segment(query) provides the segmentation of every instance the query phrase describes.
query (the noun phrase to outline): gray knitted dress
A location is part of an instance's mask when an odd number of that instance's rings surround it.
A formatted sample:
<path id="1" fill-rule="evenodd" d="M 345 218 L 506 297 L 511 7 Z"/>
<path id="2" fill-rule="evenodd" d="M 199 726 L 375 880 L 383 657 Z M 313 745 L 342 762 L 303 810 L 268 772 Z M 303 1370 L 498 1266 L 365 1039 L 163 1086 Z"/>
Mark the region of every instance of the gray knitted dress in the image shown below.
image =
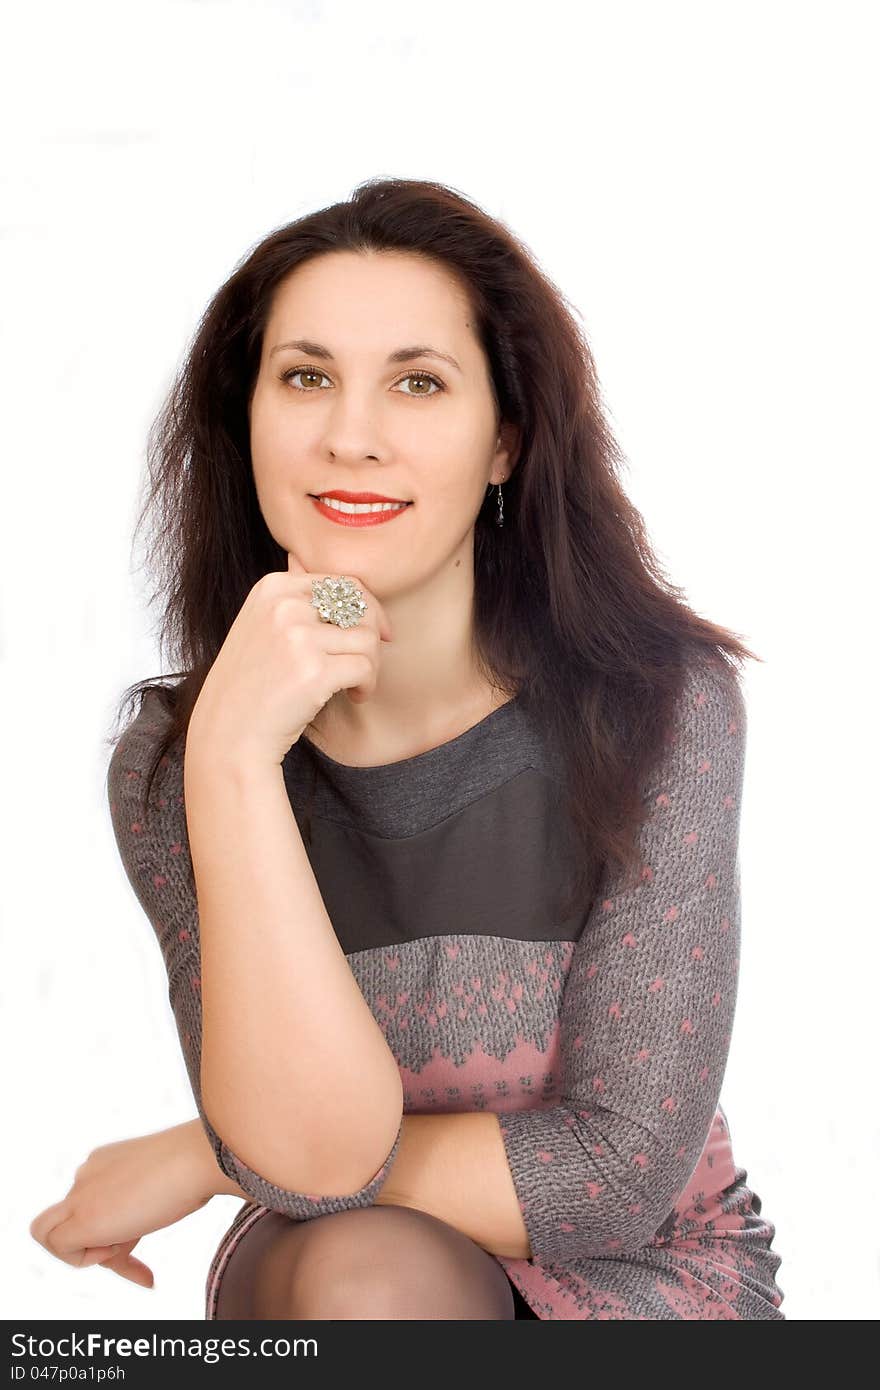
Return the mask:
<path id="1" fill-rule="evenodd" d="M 669 750 L 648 788 L 651 812 L 641 835 L 642 878 L 634 889 L 609 881 L 591 909 L 565 919 L 559 913 L 570 842 L 561 821 L 561 768 L 517 697 L 440 747 L 391 764 L 359 768 L 338 763 L 302 736 L 283 761 L 285 783 L 329 917 L 356 979 L 400 1066 L 406 1114 L 495 1110 L 533 1258 L 494 1257 L 538 1319 L 784 1319 L 774 1229 L 735 1158 L 720 1095 L 733 1028 L 738 980 L 740 925 L 738 841 L 746 730 L 744 700 L 734 674 L 693 662 Z M 211 1261 L 206 1284 L 206 1317 L 213 1318 L 228 1256 L 251 1225 L 273 1210 L 299 1221 L 374 1202 L 398 1150 L 399 1133 L 382 1167 L 360 1191 L 330 1198 L 279 1188 L 246 1165 L 215 1132 L 203 1112 L 200 1090 L 201 1017 L 199 923 L 184 807 L 182 750 L 175 748 L 158 768 L 145 821 L 140 820 L 137 795 L 166 712 L 150 693 L 113 750 L 107 782 L 112 824 L 126 873 L 158 940 L 168 974 L 169 997 L 197 1109 L 220 1166 L 248 1194 Z"/>

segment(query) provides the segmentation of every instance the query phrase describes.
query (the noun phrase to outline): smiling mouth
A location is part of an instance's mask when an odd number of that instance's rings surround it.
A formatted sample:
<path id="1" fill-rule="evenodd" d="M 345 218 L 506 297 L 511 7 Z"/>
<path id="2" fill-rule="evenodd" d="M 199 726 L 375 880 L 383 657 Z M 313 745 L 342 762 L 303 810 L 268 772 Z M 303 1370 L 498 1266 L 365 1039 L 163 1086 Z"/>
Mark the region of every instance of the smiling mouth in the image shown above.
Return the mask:
<path id="1" fill-rule="evenodd" d="M 339 499 L 333 499 L 309 494 L 309 499 L 315 502 L 316 511 L 326 519 L 339 526 L 350 529 L 374 528 L 384 525 L 401 516 L 410 506 L 412 502 L 394 503 L 347 503 Z"/>

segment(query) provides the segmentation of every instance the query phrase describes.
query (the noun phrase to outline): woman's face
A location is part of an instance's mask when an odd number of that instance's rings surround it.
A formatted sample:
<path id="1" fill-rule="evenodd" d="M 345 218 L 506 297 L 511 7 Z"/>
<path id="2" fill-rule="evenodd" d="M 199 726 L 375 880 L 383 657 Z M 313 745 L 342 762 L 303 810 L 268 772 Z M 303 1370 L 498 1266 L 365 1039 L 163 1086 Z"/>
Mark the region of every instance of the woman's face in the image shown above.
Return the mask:
<path id="1" fill-rule="evenodd" d="M 307 571 L 358 576 L 383 598 L 418 588 L 472 548 L 473 527 L 489 482 L 510 476 L 510 426 L 500 431 L 487 360 L 475 336 L 467 300 L 455 277 L 441 266 L 404 253 L 327 253 L 297 268 L 277 290 L 264 337 L 261 360 L 249 410 L 252 463 L 259 504 L 270 533 L 279 545 L 294 552 Z M 412 503 L 383 525 L 350 526 L 331 520 L 312 499 L 333 490 L 371 493 Z M 404 361 L 391 356 L 422 348 Z M 428 348 L 455 360 L 429 355 Z"/>

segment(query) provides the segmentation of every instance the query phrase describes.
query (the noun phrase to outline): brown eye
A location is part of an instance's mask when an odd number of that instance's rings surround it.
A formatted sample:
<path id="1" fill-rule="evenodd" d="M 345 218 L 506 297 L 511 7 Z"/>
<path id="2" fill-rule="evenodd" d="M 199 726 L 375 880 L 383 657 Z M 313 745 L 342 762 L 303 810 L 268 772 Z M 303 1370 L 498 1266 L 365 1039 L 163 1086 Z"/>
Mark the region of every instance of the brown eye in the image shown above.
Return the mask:
<path id="1" fill-rule="evenodd" d="M 298 375 L 316 377 L 324 377 L 329 380 L 323 372 L 318 369 L 301 367 L 296 369 L 292 369 L 281 375 L 281 381 L 290 382 L 293 377 Z M 302 391 L 309 391 L 309 387 L 296 386 L 294 389 Z"/>
<path id="2" fill-rule="evenodd" d="M 425 381 L 433 384 L 438 388 L 437 391 L 427 392 L 406 392 L 402 394 L 429 395 L 437 394 L 444 389 L 442 384 L 438 379 L 427 373 L 411 373 L 400 380 L 402 381 Z"/>

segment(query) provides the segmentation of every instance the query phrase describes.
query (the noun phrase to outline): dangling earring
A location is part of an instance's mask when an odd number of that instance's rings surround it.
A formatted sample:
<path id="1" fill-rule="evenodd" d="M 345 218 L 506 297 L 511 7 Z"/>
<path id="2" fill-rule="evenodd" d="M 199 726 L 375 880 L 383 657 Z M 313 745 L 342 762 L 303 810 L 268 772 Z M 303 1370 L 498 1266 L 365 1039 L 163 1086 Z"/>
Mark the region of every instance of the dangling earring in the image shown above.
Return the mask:
<path id="1" fill-rule="evenodd" d="M 496 517 L 496 523 L 499 527 L 503 527 L 503 500 L 500 482 L 497 486 L 498 492 L 498 509 Z M 500 448 L 501 440 L 501 435 L 499 434 L 496 444 L 496 448 Z"/>

